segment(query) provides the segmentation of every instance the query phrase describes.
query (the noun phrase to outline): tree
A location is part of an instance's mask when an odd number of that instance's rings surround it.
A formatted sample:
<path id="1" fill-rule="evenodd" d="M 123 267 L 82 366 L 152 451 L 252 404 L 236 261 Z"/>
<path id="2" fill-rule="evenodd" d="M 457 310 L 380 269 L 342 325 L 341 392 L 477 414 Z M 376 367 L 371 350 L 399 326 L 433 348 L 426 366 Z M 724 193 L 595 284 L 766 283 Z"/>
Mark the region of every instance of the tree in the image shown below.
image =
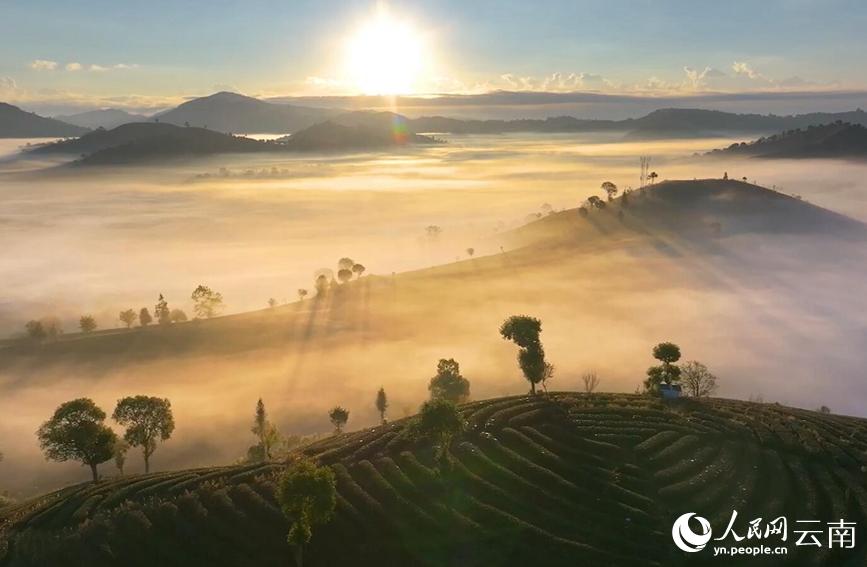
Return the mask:
<path id="1" fill-rule="evenodd" d="M 345 257 L 338 260 L 338 266 L 339 270 L 347 270 L 351 271 L 355 263 L 351 258 Z"/>
<path id="2" fill-rule="evenodd" d="M 185 322 L 188 320 L 187 316 L 183 310 L 179 309 L 173 309 L 170 314 L 170 319 L 172 323 L 178 323 Z"/>
<path id="3" fill-rule="evenodd" d="M 600 208 L 603 203 L 599 196 L 591 195 L 593 196 L 588 197 L 587 202 L 588 205 L 592 208 Z"/>
<path id="4" fill-rule="evenodd" d="M 548 391 L 547 386 L 548 381 L 553 377 L 555 370 L 554 365 L 546 363 L 545 366 L 542 377 L 541 382 L 543 389 L 547 395 Z"/>
<path id="5" fill-rule="evenodd" d="M 353 276 L 353 272 L 349 269 L 340 269 L 337 274 L 338 279 L 343 283 L 347 283 L 351 280 Z"/>
<path id="6" fill-rule="evenodd" d="M 829 415 L 832 413 L 831 409 L 827 406 L 826 405 L 822 405 L 818 410 L 818 412 L 824 414 Z"/>
<path id="7" fill-rule="evenodd" d="M 587 208 L 582 206 L 578 210 L 579 214 L 582 218 L 586 218 L 589 214 L 589 212 Z"/>
<path id="8" fill-rule="evenodd" d="M 430 225 L 425 228 L 425 230 L 428 236 L 434 238 L 438 237 L 442 232 L 442 228 L 436 225 Z"/>
<path id="9" fill-rule="evenodd" d="M 333 515 L 337 500 L 336 478 L 331 468 L 319 466 L 308 459 L 299 459 L 291 463 L 281 478 L 278 498 L 283 512 L 289 521 L 290 526 L 287 540 L 294 548 L 296 566 L 302 567 L 303 547 L 312 539 L 312 529 L 314 525 L 327 523 Z"/>
<path id="10" fill-rule="evenodd" d="M 271 461 L 271 451 L 269 431 L 270 424 L 267 419 L 267 413 L 262 399 L 260 398 L 257 404 L 253 426 L 251 430 L 259 439 L 259 446 L 264 460 Z"/>
<path id="11" fill-rule="evenodd" d="M 359 278 L 361 277 L 366 270 L 365 266 L 359 263 L 357 263 L 353 265 L 351 269 L 354 274 Z"/>
<path id="12" fill-rule="evenodd" d="M 133 447 L 142 447 L 146 473 L 149 472 L 149 460 L 155 450 L 158 440 L 167 441 L 176 427 L 169 399 L 139 395 L 134 397 L 129 397 L 119 400 L 112 417 L 118 424 L 127 428 L 123 438 Z"/>
<path id="13" fill-rule="evenodd" d="M 319 275 L 315 281 L 315 287 L 317 296 L 323 296 L 327 293 L 328 287 L 328 278 L 324 275 Z"/>
<path id="14" fill-rule="evenodd" d="M 52 417 L 41 425 L 37 432 L 40 446 L 48 459 L 63 462 L 70 460 L 78 461 L 90 467 L 94 483 L 99 481 L 97 466 L 111 459 L 114 455 L 114 447 L 117 437 L 111 429 L 104 424 L 106 414 L 90 398 L 79 398 L 63 404 L 57 408 Z"/>
<path id="15" fill-rule="evenodd" d="M 147 308 L 143 307 L 140 311 L 139 318 L 140 326 L 145 327 L 152 322 L 152 318 Z"/>
<path id="16" fill-rule="evenodd" d="M 62 333 L 63 335 L 62 323 L 59 318 L 52 316 L 48 316 L 41 319 L 40 322 L 45 333 L 47 339 L 53 342 L 58 342 Z"/>
<path id="17" fill-rule="evenodd" d="M 423 403 L 417 417 L 410 422 L 407 433 L 411 438 L 419 438 L 431 440 L 436 444 L 436 458 L 441 474 L 450 469 L 451 460 L 448 451 L 452 440 L 463 432 L 466 428 L 466 423 L 454 403 L 445 399 L 433 399 Z"/>
<path id="18" fill-rule="evenodd" d="M 308 295 L 308 291 L 307 289 L 299 288 L 297 292 L 299 299 L 299 300 L 303 301 L 306 296 Z"/>
<path id="19" fill-rule="evenodd" d="M 331 422 L 334 426 L 337 434 L 341 433 L 349 418 L 349 411 L 340 406 L 336 406 L 330 410 L 328 414 Z"/>
<path id="20" fill-rule="evenodd" d="M 138 318 L 138 316 L 133 309 L 126 309 L 128 310 L 121 311 L 119 315 L 119 319 L 125 324 L 126 324 L 127 328 L 131 328 Z"/>
<path id="21" fill-rule="evenodd" d="M 116 468 L 117 468 L 122 477 L 124 474 L 124 469 L 127 455 L 130 445 L 125 439 L 118 439 L 115 443 L 113 451 Z"/>
<path id="22" fill-rule="evenodd" d="M 597 376 L 596 372 L 590 372 L 582 374 L 582 380 L 584 384 L 585 392 L 588 394 L 592 394 L 599 384 L 599 380 Z"/>
<path id="23" fill-rule="evenodd" d="M 278 304 L 277 300 L 273 298 L 269 298 L 268 302 L 268 306 L 271 308 L 275 308 Z"/>
<path id="24" fill-rule="evenodd" d="M 474 248 L 471 247 L 466 249 L 466 253 L 467 253 L 469 257 L 471 257 L 473 256 L 475 251 Z"/>
<path id="25" fill-rule="evenodd" d="M 526 316 L 512 316 L 503 323 L 500 329 L 500 333 L 504 339 L 512 341 L 520 347 L 518 358 L 519 365 L 525 377 L 531 383 L 531 394 L 536 395 L 536 385 L 544 379 L 547 368 L 544 350 L 540 340 L 541 323 L 538 319 Z"/>
<path id="26" fill-rule="evenodd" d="M 696 361 L 687 361 L 681 368 L 681 382 L 688 395 L 695 397 L 704 397 L 713 395 L 718 390 L 717 381 L 717 377 L 710 372 L 706 366 Z"/>
<path id="27" fill-rule="evenodd" d="M 224 307 L 222 294 L 214 291 L 208 287 L 200 284 L 191 294 L 191 298 L 194 302 L 194 312 L 198 318 L 212 318 L 218 315 Z"/>
<path id="28" fill-rule="evenodd" d="M 381 387 L 377 394 L 375 403 L 378 412 L 379 412 L 382 424 L 387 424 L 386 413 L 388 405 L 387 396 L 383 386 Z"/>
<path id="29" fill-rule="evenodd" d="M 189 121 L 185 121 L 184 124 L 185 127 L 188 128 L 190 127 L 190 125 Z"/>
<path id="30" fill-rule="evenodd" d="M 663 382 L 670 385 L 679 381 L 681 374 L 680 368 L 675 363 L 680 359 L 681 353 L 678 346 L 669 342 L 664 342 L 655 346 L 653 350 L 653 357 L 662 362 L 659 366 L 650 367 L 647 372 L 648 377 L 645 381 L 645 390 L 650 393 L 654 393 L 658 391 L 659 385 Z"/>
<path id="31" fill-rule="evenodd" d="M 160 294 L 158 301 L 154 309 L 154 316 L 160 325 L 164 325 L 171 324 L 172 320 L 171 317 L 171 312 L 168 306 L 167 302 L 162 294 Z"/>
<path id="32" fill-rule="evenodd" d="M 651 185 L 653 184 L 656 178 L 658 178 L 658 174 L 655 172 L 651 172 L 648 177 L 651 181 Z"/>
<path id="33" fill-rule="evenodd" d="M 47 338 L 47 334 L 43 325 L 40 321 L 32 320 L 25 323 L 25 328 L 28 335 L 31 339 L 39 343 L 41 343 Z"/>
<path id="34" fill-rule="evenodd" d="M 93 332 L 97 328 L 97 324 L 94 318 L 88 315 L 84 315 L 79 318 L 79 327 L 82 333 L 88 333 Z"/>
<path id="35" fill-rule="evenodd" d="M 430 392 L 431 399 L 444 399 L 452 402 L 459 403 L 465 401 L 469 398 L 470 390 L 470 382 L 460 374 L 459 363 L 453 359 L 440 359 L 437 366 L 437 375 L 431 379 L 428 388 Z"/>
<path id="36" fill-rule="evenodd" d="M 607 194 L 609 201 L 612 201 L 615 195 L 617 194 L 618 190 L 617 186 L 613 182 L 607 181 L 602 183 L 601 187 L 603 191 Z"/>

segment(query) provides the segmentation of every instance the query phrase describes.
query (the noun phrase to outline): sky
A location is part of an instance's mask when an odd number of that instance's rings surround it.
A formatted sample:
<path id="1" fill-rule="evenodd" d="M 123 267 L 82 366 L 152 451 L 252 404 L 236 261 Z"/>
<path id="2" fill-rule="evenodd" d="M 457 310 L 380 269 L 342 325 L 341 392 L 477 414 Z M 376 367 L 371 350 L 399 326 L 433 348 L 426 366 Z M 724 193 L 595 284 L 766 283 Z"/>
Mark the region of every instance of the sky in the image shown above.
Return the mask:
<path id="1" fill-rule="evenodd" d="M 0 0 L 0 99 L 33 108 L 93 108 L 110 106 L 142 111 L 165 108 L 189 98 L 227 89 L 261 97 L 361 94 L 384 89 L 412 94 L 488 92 L 492 90 L 626 93 L 650 96 L 671 94 L 867 90 L 867 40 L 862 39 L 867 19 L 867 5 L 861 0 L 735 0 L 714 3 L 689 0 L 573 0 L 568 2 L 499 0 L 355 1 L 260 0 L 195 2 L 188 0 L 155 0 L 146 4 L 114 1 Z"/>

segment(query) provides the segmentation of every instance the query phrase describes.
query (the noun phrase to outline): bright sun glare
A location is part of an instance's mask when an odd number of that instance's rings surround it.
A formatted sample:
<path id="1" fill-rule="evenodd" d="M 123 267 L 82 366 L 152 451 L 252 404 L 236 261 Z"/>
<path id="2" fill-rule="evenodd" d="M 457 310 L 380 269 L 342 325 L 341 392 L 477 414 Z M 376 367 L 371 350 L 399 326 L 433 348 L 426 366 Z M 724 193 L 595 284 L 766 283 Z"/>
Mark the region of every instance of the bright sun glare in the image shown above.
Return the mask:
<path id="1" fill-rule="evenodd" d="M 376 18 L 364 24 L 348 42 L 348 67 L 353 80 L 359 85 L 364 94 L 402 94 L 411 92 L 424 63 L 424 46 L 419 33 L 409 25 L 394 19 L 386 14 L 380 13 Z"/>

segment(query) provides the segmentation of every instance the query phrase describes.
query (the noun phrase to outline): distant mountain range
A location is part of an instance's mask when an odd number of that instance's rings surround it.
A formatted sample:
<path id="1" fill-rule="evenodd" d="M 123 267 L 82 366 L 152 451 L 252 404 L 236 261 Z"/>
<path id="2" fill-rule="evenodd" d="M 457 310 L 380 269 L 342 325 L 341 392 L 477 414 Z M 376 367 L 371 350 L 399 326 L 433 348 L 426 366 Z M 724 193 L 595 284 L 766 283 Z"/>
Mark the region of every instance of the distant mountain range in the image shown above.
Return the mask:
<path id="1" fill-rule="evenodd" d="M 61 115 L 55 116 L 55 119 L 74 125 L 90 129 L 95 129 L 100 128 L 111 129 L 124 124 L 145 121 L 149 119 L 148 117 L 143 115 L 130 113 L 123 110 L 110 108 L 106 109 L 95 110 L 69 115 Z"/>
<path id="2" fill-rule="evenodd" d="M 867 158 L 867 128 L 859 124 L 852 124 L 840 121 L 826 125 L 810 126 L 804 129 L 798 128 L 758 139 L 750 143 L 732 144 L 729 148 L 715 150 L 704 155 L 727 157 L 792 158 L 825 158 L 862 159 Z"/>
<path id="3" fill-rule="evenodd" d="M 434 138 L 409 133 L 395 126 L 388 116 L 372 116 L 365 118 L 357 117 L 346 120 L 365 124 L 347 125 L 329 121 L 321 122 L 283 139 L 265 142 L 197 127 L 182 127 L 160 122 L 143 122 L 126 124 L 110 130 L 100 128 L 78 138 L 37 147 L 26 152 L 31 156 L 64 155 L 77 157 L 75 165 L 123 165 L 231 153 L 297 152 L 315 152 L 373 150 L 408 144 L 423 144 L 438 143 Z"/>
<path id="4" fill-rule="evenodd" d="M 188 125 L 210 129 L 225 133 L 251 134 L 256 133 L 287 134 L 296 132 L 341 113 L 342 111 L 270 103 L 257 99 L 230 92 L 220 92 L 209 96 L 195 99 L 184 103 L 173 109 L 154 116 L 162 122 L 182 126 Z"/>
<path id="5" fill-rule="evenodd" d="M 15 106 L 0 102 L 0 138 L 27 138 L 50 137 L 71 137 L 80 136 L 88 132 L 88 129 L 50 118 L 43 117 L 30 112 L 26 112 Z"/>

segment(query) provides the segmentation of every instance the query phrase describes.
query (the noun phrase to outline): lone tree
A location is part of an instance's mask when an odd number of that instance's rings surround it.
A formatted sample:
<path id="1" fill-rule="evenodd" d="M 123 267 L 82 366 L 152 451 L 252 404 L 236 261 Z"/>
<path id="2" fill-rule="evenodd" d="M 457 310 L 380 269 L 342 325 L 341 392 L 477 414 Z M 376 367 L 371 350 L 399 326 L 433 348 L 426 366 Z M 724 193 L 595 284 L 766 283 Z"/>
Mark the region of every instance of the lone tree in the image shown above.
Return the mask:
<path id="1" fill-rule="evenodd" d="M 584 384 L 585 392 L 588 394 L 592 394 L 598 386 L 599 380 L 596 372 L 587 372 L 582 375 L 582 380 Z"/>
<path id="2" fill-rule="evenodd" d="M 348 283 L 353 277 L 353 272 L 349 269 L 340 269 L 337 274 L 337 276 L 341 283 Z"/>
<path id="3" fill-rule="evenodd" d="M 271 427 L 267 417 L 267 413 L 262 399 L 260 398 L 257 404 L 253 425 L 251 431 L 259 438 L 259 447 L 261 454 L 263 460 L 271 461 L 271 442 L 273 436 L 268 434 Z"/>
<path id="4" fill-rule="evenodd" d="M 548 365 L 545 359 L 544 349 L 540 341 L 541 323 L 538 319 L 526 316 L 512 316 L 503 323 L 500 329 L 500 333 L 504 339 L 512 341 L 520 347 L 518 355 L 518 363 L 525 377 L 531 383 L 531 394 L 536 395 L 536 384 L 541 383 L 546 376 Z"/>
<path id="5" fill-rule="evenodd" d="M 115 443 L 113 452 L 115 465 L 122 477 L 124 474 L 124 470 L 127 454 L 130 447 L 129 443 L 123 439 L 118 439 Z"/>
<path id="6" fill-rule="evenodd" d="M 681 368 L 681 382 L 688 395 L 695 397 L 704 397 L 713 395 L 718 390 L 717 377 L 709 371 L 705 365 L 697 361 L 687 361 Z"/>
<path id="7" fill-rule="evenodd" d="M 120 321 L 124 323 L 128 327 L 126 328 L 131 328 L 138 318 L 138 316 L 133 309 L 128 309 L 120 312 L 119 317 Z"/>
<path id="8" fill-rule="evenodd" d="M 268 303 L 269 308 L 274 308 L 278 305 L 278 301 L 277 300 L 273 298 L 269 298 L 267 303 Z"/>
<path id="9" fill-rule="evenodd" d="M 475 250 L 474 248 L 470 247 L 466 249 L 466 253 L 467 253 L 469 257 L 473 257 Z"/>
<path id="10" fill-rule="evenodd" d="M 587 198 L 587 204 L 592 208 L 598 208 L 596 209 L 602 208 L 603 203 L 600 197 L 596 196 L 597 195 L 593 195 Z"/>
<path id="11" fill-rule="evenodd" d="M 93 332 L 97 328 L 97 324 L 93 316 L 85 315 L 79 318 L 79 327 L 82 333 L 88 333 Z"/>
<path id="12" fill-rule="evenodd" d="M 341 406 L 336 406 L 330 410 L 328 414 L 331 422 L 334 426 L 337 434 L 341 433 L 349 418 L 349 411 Z"/>
<path id="13" fill-rule="evenodd" d="M 167 302 L 162 294 L 160 293 L 158 301 L 154 309 L 154 316 L 160 325 L 166 325 L 172 322 L 170 309 Z"/>
<path id="14" fill-rule="evenodd" d="M 602 183 L 601 187 L 603 191 L 607 194 L 609 201 L 612 201 L 615 195 L 617 194 L 618 190 L 617 186 L 613 182 L 607 181 Z"/>
<path id="15" fill-rule="evenodd" d="M 437 366 L 437 375 L 431 379 L 428 388 L 430 392 L 431 399 L 442 399 L 457 403 L 465 401 L 469 398 L 470 392 L 470 384 L 468 380 L 462 376 L 460 372 L 459 363 L 453 359 L 440 359 Z"/>
<path id="16" fill-rule="evenodd" d="M 656 178 L 658 178 L 658 174 L 655 172 L 651 172 L 648 176 L 651 182 L 651 186 L 653 184 Z"/>
<path id="17" fill-rule="evenodd" d="M 47 334 L 43 325 L 40 321 L 35 320 L 31 320 L 25 324 L 25 328 L 28 335 L 31 339 L 39 343 L 41 343 L 47 338 Z"/>
<path id="18" fill-rule="evenodd" d="M 212 318 L 218 315 L 224 307 L 222 294 L 214 291 L 208 287 L 200 284 L 191 294 L 191 298 L 194 302 L 194 312 L 198 318 Z"/>
<path id="19" fill-rule="evenodd" d="M 653 350 L 653 357 L 662 362 L 661 365 L 650 367 L 647 372 L 648 378 L 644 381 L 645 391 L 652 393 L 657 392 L 661 383 L 671 384 L 679 381 L 681 376 L 681 370 L 675 363 L 680 359 L 681 355 L 680 349 L 675 343 L 665 342 L 655 346 Z"/>
<path id="20" fill-rule="evenodd" d="M 351 271 L 358 277 L 356 278 L 360 278 L 366 270 L 365 266 L 359 263 L 357 263 L 352 266 Z"/>
<path id="21" fill-rule="evenodd" d="M 107 414 L 88 398 L 79 398 L 63 404 L 57 408 L 52 417 L 41 425 L 37 432 L 40 446 L 48 459 L 63 462 L 70 460 L 78 461 L 90 467 L 94 483 L 99 481 L 97 466 L 111 459 L 114 455 L 114 446 L 117 440 L 115 433 L 104 423 Z"/>
<path id="22" fill-rule="evenodd" d="M 324 296 L 327 292 L 329 285 L 327 277 L 323 274 L 318 276 L 315 281 L 315 287 L 317 296 Z"/>
<path id="23" fill-rule="evenodd" d="M 278 499 L 283 512 L 289 521 L 290 526 L 287 540 L 293 547 L 296 567 L 302 567 L 303 557 L 303 548 L 312 539 L 312 529 L 314 525 L 327 523 L 332 517 L 337 501 L 336 478 L 331 468 L 319 466 L 308 459 L 299 459 L 290 464 L 281 479 Z"/>
<path id="24" fill-rule="evenodd" d="M 377 394 L 376 399 L 376 407 L 378 412 L 379 412 L 382 424 L 387 423 L 386 414 L 387 409 L 388 405 L 387 396 L 383 386 L 381 387 Z"/>
<path id="25" fill-rule="evenodd" d="M 186 322 L 188 319 L 186 314 L 183 310 L 179 309 L 173 309 L 170 314 L 170 318 L 172 323 L 177 323 Z"/>
<path id="26" fill-rule="evenodd" d="M 175 428 L 175 424 L 169 400 L 164 398 L 141 396 L 121 398 L 111 418 L 122 426 L 127 428 L 123 438 L 133 447 L 142 447 L 145 467 L 145 473 L 149 472 L 149 459 L 155 450 L 158 440 L 165 441 L 169 439 Z"/>
<path id="27" fill-rule="evenodd" d="M 303 301 L 306 296 L 308 295 L 308 291 L 307 289 L 299 288 L 297 292 L 299 299 L 299 300 Z"/>
<path id="28" fill-rule="evenodd" d="M 143 307 L 140 311 L 139 318 L 140 326 L 145 327 L 153 321 L 152 317 L 146 307 Z"/>
<path id="29" fill-rule="evenodd" d="M 451 467 L 451 459 L 449 453 L 449 448 L 453 439 L 461 434 L 466 428 L 466 422 L 453 402 L 443 399 L 435 399 L 424 402 L 417 417 L 412 420 L 407 429 L 408 435 L 412 438 L 421 438 L 433 441 L 436 445 L 436 460 L 441 473 L 447 472 Z"/>

